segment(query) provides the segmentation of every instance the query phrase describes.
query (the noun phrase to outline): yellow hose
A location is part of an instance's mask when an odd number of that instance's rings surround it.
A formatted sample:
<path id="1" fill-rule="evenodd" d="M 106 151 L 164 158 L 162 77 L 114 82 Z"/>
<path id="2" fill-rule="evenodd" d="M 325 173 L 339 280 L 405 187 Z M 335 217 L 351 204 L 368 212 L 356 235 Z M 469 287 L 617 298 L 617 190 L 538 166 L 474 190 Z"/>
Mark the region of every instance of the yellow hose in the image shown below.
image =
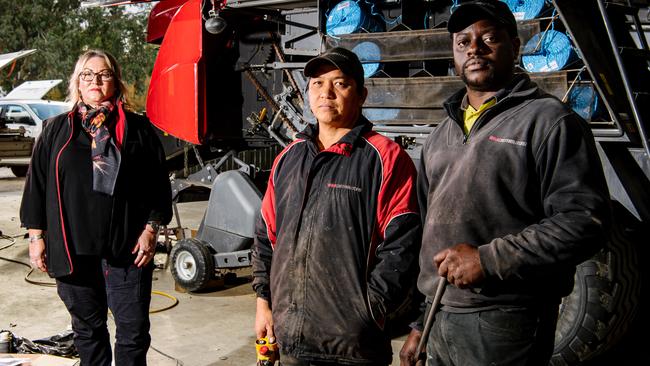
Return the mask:
<path id="1" fill-rule="evenodd" d="M 176 306 L 179 302 L 179 300 L 175 297 L 167 293 L 160 291 L 154 290 L 153 289 L 152 294 L 158 295 L 169 298 L 174 302 L 170 305 L 162 308 L 154 309 L 150 309 L 149 312 L 150 314 L 164 311 L 172 308 Z"/>

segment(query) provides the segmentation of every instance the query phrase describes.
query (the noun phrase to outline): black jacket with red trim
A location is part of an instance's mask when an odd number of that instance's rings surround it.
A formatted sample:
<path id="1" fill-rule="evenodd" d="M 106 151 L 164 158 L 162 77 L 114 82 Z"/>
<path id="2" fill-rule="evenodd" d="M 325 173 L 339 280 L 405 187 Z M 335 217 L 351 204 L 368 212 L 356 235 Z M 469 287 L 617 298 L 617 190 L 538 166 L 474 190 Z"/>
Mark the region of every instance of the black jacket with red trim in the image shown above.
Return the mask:
<path id="1" fill-rule="evenodd" d="M 132 263 L 135 257 L 131 252 L 144 228 L 148 220 L 154 220 L 166 225 L 172 217 L 170 184 L 165 164 L 165 156 L 160 140 L 146 117 L 126 111 L 122 115 L 126 121 L 121 150 L 121 164 L 112 201 L 112 212 L 110 216 L 109 240 L 106 256 L 113 264 L 123 264 Z M 74 245 L 70 241 L 69 232 L 71 225 L 75 225 L 75 218 L 68 215 L 65 208 L 67 203 L 62 201 L 61 190 L 65 189 L 65 182 L 59 175 L 60 168 L 59 164 L 62 154 L 70 153 L 67 149 L 75 128 L 80 128 L 79 123 L 74 123 L 72 112 L 45 121 L 43 130 L 36 141 L 25 185 L 20 211 L 20 218 L 23 227 L 44 230 L 46 235 L 46 249 L 48 273 L 51 277 L 60 277 L 71 274 L 74 270 Z"/>
<path id="2" fill-rule="evenodd" d="M 364 118 L 336 144 L 320 153 L 315 141 L 317 126 L 309 127 L 277 157 L 274 163 L 257 225 L 253 256 L 253 287 L 259 297 L 269 299 L 272 307 L 275 333 L 283 352 L 302 359 L 316 361 L 333 361 L 340 364 L 391 363 L 392 356 L 389 337 L 383 329 L 386 317 L 404 301 L 417 273 L 417 260 L 421 236 L 421 227 L 415 189 L 416 171 L 411 159 L 396 143 L 372 131 L 372 125 Z"/>

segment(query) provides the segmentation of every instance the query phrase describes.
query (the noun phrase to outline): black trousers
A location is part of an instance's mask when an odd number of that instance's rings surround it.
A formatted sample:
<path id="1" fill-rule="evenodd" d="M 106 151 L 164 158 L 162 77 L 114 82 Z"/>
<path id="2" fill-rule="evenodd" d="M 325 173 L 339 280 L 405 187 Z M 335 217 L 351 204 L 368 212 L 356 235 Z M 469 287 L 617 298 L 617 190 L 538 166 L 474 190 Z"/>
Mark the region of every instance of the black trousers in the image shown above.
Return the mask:
<path id="1" fill-rule="evenodd" d="M 107 322 L 107 315 L 110 308 L 116 325 L 115 364 L 121 366 L 136 366 L 146 365 L 146 356 L 151 340 L 149 333 L 150 326 L 149 315 L 149 308 L 151 297 L 153 261 L 143 268 L 133 266 L 114 266 L 97 257 L 76 257 L 73 275 L 57 278 L 57 292 L 71 315 L 74 342 L 80 356 L 82 366 L 111 366 L 112 354 Z"/>
<path id="2" fill-rule="evenodd" d="M 438 311 L 427 343 L 427 366 L 547 366 L 552 355 L 558 311 L 558 305 L 549 304 L 533 308 L 505 308 L 469 313 L 454 313 Z"/>

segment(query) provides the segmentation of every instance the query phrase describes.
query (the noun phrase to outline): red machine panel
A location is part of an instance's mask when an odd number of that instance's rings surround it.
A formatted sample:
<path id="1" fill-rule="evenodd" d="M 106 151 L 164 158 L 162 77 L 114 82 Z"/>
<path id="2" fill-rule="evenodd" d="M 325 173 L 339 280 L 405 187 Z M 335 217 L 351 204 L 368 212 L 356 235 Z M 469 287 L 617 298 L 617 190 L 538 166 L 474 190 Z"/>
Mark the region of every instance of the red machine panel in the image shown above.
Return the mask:
<path id="1" fill-rule="evenodd" d="M 160 48 L 153 70 L 147 98 L 147 114 L 153 124 L 165 132 L 183 140 L 200 145 L 205 135 L 206 129 L 205 115 L 206 111 L 204 77 L 198 77 L 206 72 L 203 57 L 202 37 L 201 0 L 190 0 L 181 6 L 170 23 Z"/>
<path id="2" fill-rule="evenodd" d="M 160 44 L 165 34 L 170 23 L 181 7 L 184 4 L 188 2 L 188 0 L 162 0 L 155 5 L 151 11 L 148 19 L 146 41 L 149 43 L 153 43 Z"/>

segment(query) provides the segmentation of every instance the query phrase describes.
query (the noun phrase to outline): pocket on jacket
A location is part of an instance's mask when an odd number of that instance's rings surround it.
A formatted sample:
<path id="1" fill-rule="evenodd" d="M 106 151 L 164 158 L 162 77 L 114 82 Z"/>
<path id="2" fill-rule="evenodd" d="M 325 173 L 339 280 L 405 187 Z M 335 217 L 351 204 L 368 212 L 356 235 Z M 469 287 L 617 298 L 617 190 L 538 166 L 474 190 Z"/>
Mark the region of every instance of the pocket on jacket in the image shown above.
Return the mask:
<path id="1" fill-rule="evenodd" d="M 383 329 L 385 323 L 385 319 L 384 306 L 382 306 L 382 300 L 380 296 L 375 293 L 372 289 L 368 289 L 368 300 L 370 308 L 369 311 L 369 318 L 375 325 L 381 329 Z"/>

